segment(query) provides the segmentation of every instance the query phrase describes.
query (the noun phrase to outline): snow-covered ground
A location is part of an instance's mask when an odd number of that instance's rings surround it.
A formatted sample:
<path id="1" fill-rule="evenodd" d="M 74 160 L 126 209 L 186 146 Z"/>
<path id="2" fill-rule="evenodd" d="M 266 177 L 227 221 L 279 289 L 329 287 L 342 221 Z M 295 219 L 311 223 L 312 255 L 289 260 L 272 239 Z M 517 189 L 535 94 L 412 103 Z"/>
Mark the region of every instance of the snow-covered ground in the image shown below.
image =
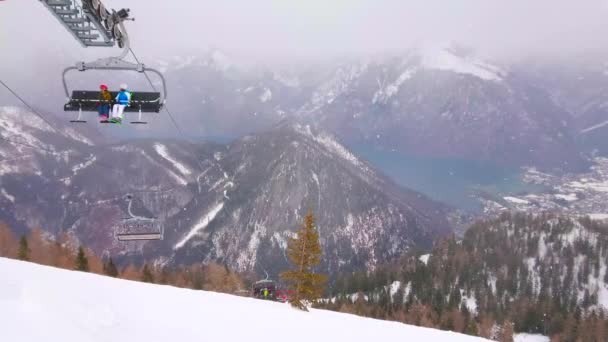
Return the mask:
<path id="1" fill-rule="evenodd" d="M 206 228 L 210 222 L 214 220 L 217 215 L 224 207 L 224 203 L 220 202 L 201 218 L 201 219 L 190 231 L 187 235 L 174 246 L 175 250 L 182 248 L 188 241 L 202 230 Z"/>
<path id="2" fill-rule="evenodd" d="M 514 342 L 549 342 L 550 338 L 546 336 L 541 335 L 529 334 L 516 334 L 514 337 Z"/>
<path id="3" fill-rule="evenodd" d="M 429 254 L 424 254 L 419 257 L 419 261 L 420 261 L 426 265 L 428 265 L 428 262 L 431 255 Z"/>
<path id="4" fill-rule="evenodd" d="M 174 165 L 176 169 L 178 169 L 182 174 L 187 176 L 191 174 L 191 171 L 185 166 L 170 156 L 165 145 L 159 143 L 155 143 L 154 147 L 157 153 L 162 157 Z"/>
<path id="5" fill-rule="evenodd" d="M 454 333 L 320 310 L 312 310 L 308 313 L 293 309 L 287 304 L 269 302 L 223 294 L 147 284 L 122 280 L 85 273 L 64 270 L 8 259 L 0 258 L 0 320 L 2 324 L 1 335 L 3 341 L 46 341 L 50 340 L 73 341 L 243 341 L 254 342 L 288 338 L 291 342 L 306 341 L 407 341 L 411 340 L 464 342 L 487 341 L 483 339 Z"/>

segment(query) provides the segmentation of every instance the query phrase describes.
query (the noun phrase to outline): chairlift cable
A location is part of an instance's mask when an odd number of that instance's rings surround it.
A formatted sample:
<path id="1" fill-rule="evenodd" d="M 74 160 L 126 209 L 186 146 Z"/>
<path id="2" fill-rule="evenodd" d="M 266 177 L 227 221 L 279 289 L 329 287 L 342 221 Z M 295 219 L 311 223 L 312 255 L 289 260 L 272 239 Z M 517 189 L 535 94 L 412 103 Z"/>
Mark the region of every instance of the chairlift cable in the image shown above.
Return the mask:
<path id="1" fill-rule="evenodd" d="M 37 111 L 27 102 L 20 96 L 10 87 L 3 81 L 0 78 L 0 84 L 1 84 L 14 96 L 21 102 L 36 115 L 46 123 L 51 129 L 60 134 L 61 134 L 52 124 Z"/>
<path id="2" fill-rule="evenodd" d="M 31 148 L 40 150 L 45 152 L 48 153 L 56 155 L 61 154 L 72 152 L 74 152 L 70 150 L 66 151 L 54 151 L 50 149 L 47 149 L 43 147 L 37 146 L 30 144 L 6 138 L 0 136 L 0 140 L 2 140 L 6 142 Z M 5 161 L 10 161 L 8 160 L 0 160 L 0 161 L 4 162 Z M 14 160 L 16 159 L 12 159 L 10 160 Z"/>
<path id="3" fill-rule="evenodd" d="M 168 108 L 166 104 L 163 107 L 169 116 L 174 125 L 181 135 L 182 137 L 186 137 L 185 133 L 184 132 L 181 127 L 177 124 L 177 122 L 174 118 L 174 117 Z M 147 80 L 150 85 L 154 91 L 158 91 L 157 90 L 150 78 L 145 71 L 143 73 Z M 131 47 L 129 47 L 129 50 L 138 64 L 141 64 L 140 61 L 136 55 Z"/>

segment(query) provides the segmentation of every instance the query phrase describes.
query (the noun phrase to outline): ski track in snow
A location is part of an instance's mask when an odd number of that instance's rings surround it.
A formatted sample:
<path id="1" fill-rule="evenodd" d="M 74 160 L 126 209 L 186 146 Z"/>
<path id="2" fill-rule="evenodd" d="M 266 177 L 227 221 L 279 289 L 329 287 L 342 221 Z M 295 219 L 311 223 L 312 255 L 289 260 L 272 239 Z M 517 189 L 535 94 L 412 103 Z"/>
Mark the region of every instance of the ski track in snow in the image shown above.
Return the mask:
<path id="1" fill-rule="evenodd" d="M 92 165 L 96 160 L 97 159 L 96 156 L 93 156 L 93 157 L 89 159 L 84 162 L 78 164 L 73 167 L 72 170 L 74 175 L 78 173 L 78 171 L 82 170 Z"/>
<path id="2" fill-rule="evenodd" d="M 222 210 L 224 206 L 223 201 L 210 210 L 190 231 L 186 236 L 175 245 L 173 249 L 176 250 L 181 248 L 192 238 L 202 230 L 206 228 L 210 222 L 214 220 L 218 213 Z"/>
<path id="3" fill-rule="evenodd" d="M 181 163 L 172 158 L 169 154 L 167 149 L 165 145 L 158 143 L 154 145 L 154 147 L 157 153 L 166 160 L 170 162 L 174 165 L 176 169 L 180 171 L 183 175 L 187 176 L 191 174 L 191 171 L 185 166 Z"/>
<path id="4" fill-rule="evenodd" d="M 590 127 L 584 129 L 579 132 L 583 133 L 587 133 L 595 130 L 605 126 L 608 125 L 608 120 Z"/>
<path id="5" fill-rule="evenodd" d="M 366 172 L 370 172 L 367 168 L 358 158 L 342 145 L 330 136 L 324 134 L 314 135 L 309 125 L 304 126 L 296 125 L 294 128 L 300 133 L 312 139 L 326 148 L 330 153 L 335 154 L 348 161 L 355 166 L 359 167 Z"/>
<path id="6" fill-rule="evenodd" d="M 0 193 L 11 202 L 14 203 L 15 201 L 15 197 L 9 194 L 4 188 L 0 188 Z"/>
<path id="7" fill-rule="evenodd" d="M 400 75 L 395 82 L 385 87 L 383 86 L 375 93 L 372 102 L 373 104 L 380 103 L 380 102 L 385 103 L 396 94 L 397 94 L 401 86 L 404 82 L 408 80 L 416 73 L 417 69 L 415 68 L 409 68 Z"/>
<path id="8" fill-rule="evenodd" d="M 169 176 L 171 177 L 180 184 L 183 185 L 187 185 L 188 181 L 177 174 L 171 170 L 167 168 L 165 168 Z M 146 151 L 141 150 L 140 153 L 147 159 L 152 163 L 156 165 L 162 165 L 159 163 L 145 152 Z"/>
<path id="9" fill-rule="evenodd" d="M 292 308 L 286 304 L 205 291 L 198 291 L 117 279 L 84 272 L 71 271 L 14 260 L 0 258 L 0 274 L 12 275 L 0 282 L 0 321 L 2 325 L 2 340 L 32 342 L 53 340 L 101 342 L 116 341 L 232 341 L 269 342 L 269 330 L 260 327 L 261 322 L 272 322 L 271 336 L 290 336 L 290 342 L 328 341 L 346 341 L 359 342 L 382 341 L 471 342 L 488 340 L 456 333 L 316 309 L 304 312 Z M 302 326 L 314 328 L 301 330 Z"/>

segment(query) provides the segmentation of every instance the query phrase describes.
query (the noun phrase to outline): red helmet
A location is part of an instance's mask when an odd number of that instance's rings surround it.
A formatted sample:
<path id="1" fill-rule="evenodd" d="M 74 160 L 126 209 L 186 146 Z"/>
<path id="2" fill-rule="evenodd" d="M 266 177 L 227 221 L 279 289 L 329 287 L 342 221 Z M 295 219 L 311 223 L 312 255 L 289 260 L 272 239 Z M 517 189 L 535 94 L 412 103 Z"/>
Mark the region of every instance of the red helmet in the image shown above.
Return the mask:
<path id="1" fill-rule="evenodd" d="M 108 90 L 108 86 L 105 84 L 101 84 L 100 87 L 101 90 Z"/>

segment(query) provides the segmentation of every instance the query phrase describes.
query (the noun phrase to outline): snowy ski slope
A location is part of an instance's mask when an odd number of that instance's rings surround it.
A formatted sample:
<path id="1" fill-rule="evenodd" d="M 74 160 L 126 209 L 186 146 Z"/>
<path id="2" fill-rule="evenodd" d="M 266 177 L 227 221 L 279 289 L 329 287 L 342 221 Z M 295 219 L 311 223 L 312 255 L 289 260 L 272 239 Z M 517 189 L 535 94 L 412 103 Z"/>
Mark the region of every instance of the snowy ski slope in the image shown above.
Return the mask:
<path id="1" fill-rule="evenodd" d="M 297 311 L 286 304 L 275 303 L 211 292 L 197 291 L 127 281 L 85 273 L 63 270 L 4 258 L 0 258 L 0 341 L 163 341 L 246 341 L 250 342 L 288 339 L 292 342 L 317 341 L 436 341 L 469 342 L 486 340 L 459 334 L 313 309 L 310 313 Z"/>

